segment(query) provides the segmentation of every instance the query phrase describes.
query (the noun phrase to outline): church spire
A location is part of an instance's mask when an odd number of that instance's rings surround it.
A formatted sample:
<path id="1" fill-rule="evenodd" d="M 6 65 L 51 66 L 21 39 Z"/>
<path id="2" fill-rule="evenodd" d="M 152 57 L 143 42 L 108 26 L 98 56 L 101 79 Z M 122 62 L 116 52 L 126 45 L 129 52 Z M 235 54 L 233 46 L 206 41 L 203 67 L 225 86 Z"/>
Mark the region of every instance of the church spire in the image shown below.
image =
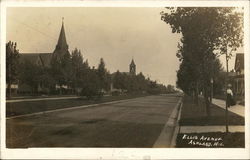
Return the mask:
<path id="1" fill-rule="evenodd" d="M 136 75 L 136 67 L 133 57 L 129 67 L 130 71 L 131 76 L 132 75 Z"/>
<path id="2" fill-rule="evenodd" d="M 62 25 L 60 33 L 58 40 L 58 42 L 56 46 L 56 50 L 68 50 L 68 45 L 66 39 L 66 37 L 64 27 L 64 18 L 62 18 Z"/>
<path id="3" fill-rule="evenodd" d="M 133 57 L 131 62 L 130 66 L 131 65 L 135 66 L 135 63 Z"/>

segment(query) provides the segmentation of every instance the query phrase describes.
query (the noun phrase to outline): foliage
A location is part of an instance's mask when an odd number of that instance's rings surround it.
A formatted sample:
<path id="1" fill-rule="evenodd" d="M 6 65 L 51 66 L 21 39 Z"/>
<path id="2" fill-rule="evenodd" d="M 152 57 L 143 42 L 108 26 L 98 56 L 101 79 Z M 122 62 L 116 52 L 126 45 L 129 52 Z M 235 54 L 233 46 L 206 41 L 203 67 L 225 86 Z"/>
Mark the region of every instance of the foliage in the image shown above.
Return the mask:
<path id="1" fill-rule="evenodd" d="M 88 65 L 85 65 L 83 61 L 83 57 L 82 56 L 81 51 L 76 48 L 76 49 L 72 51 L 71 60 L 71 68 L 72 66 L 71 71 L 71 85 L 74 89 L 82 87 L 81 86 L 82 80 L 85 75 L 86 71 L 87 68 L 88 70 Z"/>
<path id="2" fill-rule="evenodd" d="M 182 7 L 174 8 L 170 8 L 167 8 L 169 12 L 161 12 L 161 19 L 171 26 L 173 33 L 182 33 L 181 44 L 178 45 L 179 51 L 177 52 L 177 56 L 182 63 L 177 74 L 177 84 L 185 93 L 190 94 L 190 89 L 197 94 L 198 90 L 197 87 L 200 86 L 204 93 L 204 97 L 206 101 L 207 115 L 210 116 L 210 111 L 208 98 L 210 82 L 211 79 L 214 75 L 214 70 L 219 71 L 214 67 L 216 56 L 224 54 L 231 56 L 232 51 L 235 51 L 242 43 L 243 36 L 242 33 L 242 14 L 234 11 L 235 8 L 229 7 L 222 8 L 216 7 Z"/>
<path id="3" fill-rule="evenodd" d="M 17 83 L 18 75 L 18 66 L 19 52 L 17 48 L 17 44 L 10 41 L 6 44 L 6 82 L 8 85 L 7 91 L 8 90 L 7 94 L 9 98 L 11 95 L 11 84 L 16 83 Z"/>
<path id="4" fill-rule="evenodd" d="M 111 79 L 110 75 L 105 67 L 105 63 L 102 57 L 100 60 L 100 62 L 98 66 L 97 73 L 99 80 L 101 89 L 108 91 L 110 88 L 110 82 L 111 81 L 110 77 Z"/>
<path id="5" fill-rule="evenodd" d="M 39 83 L 40 81 L 40 77 L 42 70 L 43 69 L 39 66 L 28 61 L 23 62 L 25 63 L 20 63 L 19 68 L 20 66 L 19 72 L 19 76 L 20 84 L 25 84 L 31 87 L 31 89 L 32 93 L 33 93 L 38 90 Z"/>
<path id="6" fill-rule="evenodd" d="M 58 54 L 53 54 L 51 61 L 51 75 L 55 81 L 60 87 L 60 94 L 62 91 L 62 86 L 65 85 L 69 86 L 69 85 L 71 82 L 72 71 L 71 60 L 71 56 L 68 52 L 60 55 Z"/>
<path id="7" fill-rule="evenodd" d="M 86 74 L 86 76 L 82 79 L 83 83 L 81 84 L 82 90 L 80 95 L 82 96 L 86 96 L 89 99 L 93 98 L 97 96 L 97 97 L 101 97 L 102 96 L 100 79 L 98 77 L 97 71 L 93 69 L 87 69 Z"/>
<path id="8" fill-rule="evenodd" d="M 166 89 L 168 93 L 171 93 L 175 92 L 175 87 L 172 85 L 167 85 Z"/>
<path id="9" fill-rule="evenodd" d="M 32 90 L 32 94 L 42 93 L 51 94 L 62 94 L 69 93 L 87 97 L 88 99 L 101 97 L 105 94 L 110 94 L 111 83 L 113 84 L 114 88 L 120 90 L 112 95 L 118 95 L 121 93 L 135 94 L 140 93 L 147 93 L 154 94 L 167 93 L 167 90 L 165 86 L 157 83 L 156 81 L 152 81 L 148 78 L 147 80 L 142 72 L 136 75 L 124 72 L 120 72 L 118 71 L 112 74 L 106 69 L 105 63 L 103 58 L 101 58 L 97 69 L 89 67 L 88 60 L 84 61 L 81 51 L 76 48 L 72 52 L 72 54 L 67 53 L 61 54 L 57 53 L 53 53 L 53 56 L 51 60 L 50 66 L 44 66 L 41 64 L 32 62 L 27 60 L 19 65 L 19 80 L 20 84 L 25 84 L 29 86 Z M 58 86 L 60 87 L 58 91 Z"/>
<path id="10" fill-rule="evenodd" d="M 112 80 L 114 88 L 123 90 L 122 91 L 122 92 L 133 93 L 147 93 L 154 94 L 167 93 L 167 90 L 165 86 L 160 84 L 156 83 L 156 81 L 152 81 L 148 78 L 147 80 L 143 74 L 144 73 L 140 73 L 136 75 L 132 75 L 127 73 L 122 73 L 118 71 L 112 75 L 113 79 Z"/>
<path id="11" fill-rule="evenodd" d="M 55 88 L 54 88 L 56 85 L 56 83 L 52 75 L 51 70 L 49 67 L 42 66 L 38 66 L 39 70 L 40 70 L 39 75 L 37 75 L 39 80 L 39 84 L 40 86 L 43 90 L 39 92 L 47 94 L 53 94 L 51 93 L 55 92 Z"/>
<path id="12" fill-rule="evenodd" d="M 113 77 L 112 81 L 113 83 L 113 87 L 119 89 L 123 90 L 127 90 L 126 79 L 127 78 L 126 74 L 119 72 L 119 70 L 112 75 Z"/>

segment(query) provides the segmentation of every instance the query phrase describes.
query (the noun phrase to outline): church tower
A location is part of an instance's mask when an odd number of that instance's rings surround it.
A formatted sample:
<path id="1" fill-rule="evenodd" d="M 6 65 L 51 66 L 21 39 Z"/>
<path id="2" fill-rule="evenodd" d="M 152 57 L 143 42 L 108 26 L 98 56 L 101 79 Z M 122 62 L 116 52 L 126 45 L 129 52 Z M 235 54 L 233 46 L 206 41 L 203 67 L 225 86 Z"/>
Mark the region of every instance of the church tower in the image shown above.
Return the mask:
<path id="1" fill-rule="evenodd" d="M 65 55 L 65 54 L 69 54 L 70 56 L 70 54 L 68 50 L 68 45 L 66 39 L 66 37 L 64 27 L 64 23 L 62 18 L 62 25 L 60 33 L 56 47 L 53 53 L 53 56 L 57 57 L 55 58 L 57 59 Z"/>
<path id="2" fill-rule="evenodd" d="M 136 66 L 133 59 L 132 60 L 129 67 L 130 71 L 129 73 L 132 75 L 136 75 Z"/>

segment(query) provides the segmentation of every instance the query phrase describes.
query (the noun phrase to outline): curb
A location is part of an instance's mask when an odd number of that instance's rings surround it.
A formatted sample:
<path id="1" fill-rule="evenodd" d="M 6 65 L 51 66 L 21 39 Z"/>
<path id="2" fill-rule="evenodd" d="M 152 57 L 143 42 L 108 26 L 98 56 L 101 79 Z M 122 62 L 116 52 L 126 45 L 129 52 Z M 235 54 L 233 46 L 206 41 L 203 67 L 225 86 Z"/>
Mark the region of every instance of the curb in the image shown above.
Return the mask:
<path id="1" fill-rule="evenodd" d="M 180 98 L 177 103 L 170 115 L 161 132 L 159 136 L 155 142 L 153 146 L 153 148 L 167 148 L 172 147 L 172 140 L 174 136 L 174 132 L 176 127 L 176 124 L 180 110 L 180 107 L 182 103 L 182 98 Z"/>
<path id="2" fill-rule="evenodd" d="M 178 115 L 177 119 L 175 123 L 176 124 L 174 130 L 171 141 L 170 147 L 173 148 L 176 146 L 176 142 L 177 136 L 180 131 L 179 121 L 181 116 L 182 107 L 183 105 L 183 101 L 182 100 L 184 99 L 181 99 L 180 106 L 179 104 L 178 111 Z"/>

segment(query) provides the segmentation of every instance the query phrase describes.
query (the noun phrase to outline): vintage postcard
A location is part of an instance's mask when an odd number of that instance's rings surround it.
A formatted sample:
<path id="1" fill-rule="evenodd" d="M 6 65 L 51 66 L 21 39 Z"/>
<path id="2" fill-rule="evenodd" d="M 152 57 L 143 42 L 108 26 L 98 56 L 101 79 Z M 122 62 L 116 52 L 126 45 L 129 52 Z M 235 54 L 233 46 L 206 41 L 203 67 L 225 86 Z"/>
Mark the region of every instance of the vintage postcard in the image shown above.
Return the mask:
<path id="1" fill-rule="evenodd" d="M 249 158 L 249 21 L 249 3 L 245 1 L 121 1 L 77 1 L 73 2 L 65 1 L 1 1 L 1 158 L 6 159 L 30 158 L 35 159 L 172 159 L 214 159 Z"/>

